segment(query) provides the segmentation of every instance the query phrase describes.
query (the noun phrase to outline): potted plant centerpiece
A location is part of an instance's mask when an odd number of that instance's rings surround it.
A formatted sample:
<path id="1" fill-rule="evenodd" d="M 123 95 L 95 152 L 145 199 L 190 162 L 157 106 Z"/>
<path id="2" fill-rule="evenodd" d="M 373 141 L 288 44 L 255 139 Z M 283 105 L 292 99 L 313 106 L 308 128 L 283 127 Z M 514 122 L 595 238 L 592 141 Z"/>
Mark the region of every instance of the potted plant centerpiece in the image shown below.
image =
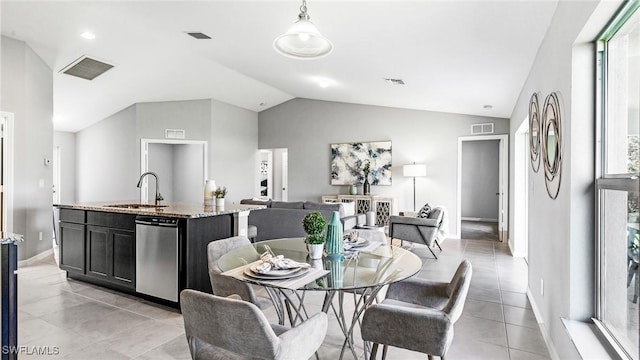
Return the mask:
<path id="1" fill-rule="evenodd" d="M 325 239 L 325 235 L 324 234 L 326 225 L 326 221 L 322 214 L 316 211 L 312 211 L 305 216 L 302 223 L 304 231 L 309 235 L 304 239 L 307 244 L 311 260 L 312 259 L 321 259 L 323 255 Z"/>
<path id="2" fill-rule="evenodd" d="M 220 188 L 221 187 L 216 187 L 218 188 L 214 191 L 214 195 L 216 199 L 216 206 L 219 207 L 223 207 L 224 205 L 224 199 L 227 193 L 227 191 L 226 187 Z"/>

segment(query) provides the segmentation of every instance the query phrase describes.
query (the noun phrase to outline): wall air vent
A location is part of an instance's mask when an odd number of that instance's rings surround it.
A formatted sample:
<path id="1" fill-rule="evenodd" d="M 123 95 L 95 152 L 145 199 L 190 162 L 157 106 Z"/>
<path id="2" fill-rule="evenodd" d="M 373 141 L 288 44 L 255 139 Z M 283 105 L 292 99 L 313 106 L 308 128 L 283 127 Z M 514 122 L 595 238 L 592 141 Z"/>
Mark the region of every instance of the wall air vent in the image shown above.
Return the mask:
<path id="1" fill-rule="evenodd" d="M 165 138 L 168 139 L 185 139 L 186 133 L 186 131 L 182 129 L 165 129 Z"/>
<path id="2" fill-rule="evenodd" d="M 405 85 L 405 82 L 401 79 L 386 78 L 385 81 L 390 84 L 395 85 Z"/>
<path id="3" fill-rule="evenodd" d="M 60 72 L 77 77 L 88 80 L 92 80 L 114 67 L 113 65 L 91 58 L 90 58 L 85 55 L 81 57 L 65 67 Z"/>
<path id="4" fill-rule="evenodd" d="M 188 32 L 186 33 L 196 39 L 200 40 L 207 39 L 211 39 L 211 37 L 203 33 L 199 32 Z"/>
<path id="5" fill-rule="evenodd" d="M 494 123 L 484 123 L 482 124 L 472 124 L 471 127 L 471 134 L 474 135 L 489 134 L 493 134 L 494 132 Z"/>

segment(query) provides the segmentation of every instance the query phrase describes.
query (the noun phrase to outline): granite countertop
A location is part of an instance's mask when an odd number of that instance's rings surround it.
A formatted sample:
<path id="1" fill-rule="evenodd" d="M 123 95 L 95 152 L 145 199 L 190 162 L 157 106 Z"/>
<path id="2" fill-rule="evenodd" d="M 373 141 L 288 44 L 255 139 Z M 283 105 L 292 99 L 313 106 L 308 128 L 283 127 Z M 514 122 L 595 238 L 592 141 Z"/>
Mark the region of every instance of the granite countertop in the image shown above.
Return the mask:
<path id="1" fill-rule="evenodd" d="M 150 206 L 147 204 L 142 204 L 138 201 L 132 200 L 127 201 L 110 201 L 90 203 L 62 204 L 53 205 L 60 208 L 110 212 L 143 215 L 150 215 L 180 218 L 198 218 L 229 214 L 245 211 L 257 210 L 267 208 L 262 205 L 228 204 L 223 207 L 207 206 L 203 204 L 170 202 L 163 201 L 159 204 L 163 207 Z M 143 207 L 115 207 L 112 205 L 138 205 Z"/>

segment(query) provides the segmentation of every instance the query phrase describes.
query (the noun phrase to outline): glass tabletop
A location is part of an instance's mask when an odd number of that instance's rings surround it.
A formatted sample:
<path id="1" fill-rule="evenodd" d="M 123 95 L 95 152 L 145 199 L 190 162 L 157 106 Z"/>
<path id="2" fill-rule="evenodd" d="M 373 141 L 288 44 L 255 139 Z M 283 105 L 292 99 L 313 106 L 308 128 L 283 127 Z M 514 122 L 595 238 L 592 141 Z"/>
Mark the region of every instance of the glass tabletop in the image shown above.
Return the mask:
<path id="1" fill-rule="evenodd" d="M 300 290 L 350 290 L 380 286 L 402 280 L 413 276 L 422 268 L 422 261 L 418 256 L 404 249 L 384 243 L 371 252 L 361 252 L 345 257 L 325 257 L 320 260 L 311 260 L 308 255 L 308 250 L 303 238 L 289 238 L 263 241 L 231 250 L 219 259 L 218 265 L 223 272 L 237 268 L 254 262 L 260 259 L 260 255 L 270 249 L 275 255 L 282 255 L 287 258 L 300 262 L 308 262 L 312 267 L 326 269 L 329 273 L 303 286 Z M 273 283 L 247 277 L 244 281 L 265 286 L 269 286 Z"/>

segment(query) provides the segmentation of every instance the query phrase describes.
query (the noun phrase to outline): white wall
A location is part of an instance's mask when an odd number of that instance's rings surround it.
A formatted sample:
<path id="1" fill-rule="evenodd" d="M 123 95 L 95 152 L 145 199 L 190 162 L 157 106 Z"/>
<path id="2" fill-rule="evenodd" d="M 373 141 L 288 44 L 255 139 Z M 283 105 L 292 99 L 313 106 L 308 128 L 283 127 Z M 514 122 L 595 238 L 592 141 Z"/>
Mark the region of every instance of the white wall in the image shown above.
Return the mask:
<path id="1" fill-rule="evenodd" d="M 478 219 L 498 221 L 499 211 L 498 196 L 495 194 L 499 192 L 499 140 L 484 140 L 480 141 L 462 141 L 462 148 L 461 211 L 462 218 Z"/>
<path id="2" fill-rule="evenodd" d="M 13 232 L 25 235 L 25 242 L 19 245 L 18 257 L 21 261 L 51 248 L 53 234 L 52 219 L 53 212 L 52 203 L 52 190 L 53 168 L 44 164 L 44 158 L 51 160 L 53 155 L 53 81 L 52 70 L 35 53 L 30 47 L 23 42 L 2 36 L 1 41 L 1 74 L 2 78 L 1 89 L 0 109 L 14 114 L 14 195 Z M 43 234 L 42 241 L 39 241 L 39 232 Z"/>
<path id="3" fill-rule="evenodd" d="M 252 197 L 257 187 L 257 126 L 257 113 L 211 99 L 205 100 L 173 101 L 135 104 L 120 112 L 77 133 L 77 153 L 78 161 L 77 172 L 78 202 L 139 199 L 139 191 L 135 186 L 140 175 L 140 144 L 142 138 L 153 139 L 165 139 L 164 129 L 183 129 L 187 132 L 185 140 L 199 140 L 208 142 L 208 179 L 215 179 L 218 186 L 227 186 L 229 191 L 228 200 L 235 203 L 243 198 Z M 200 198 L 204 184 L 201 178 L 198 183 Z"/>
<path id="4" fill-rule="evenodd" d="M 212 110 L 209 167 L 209 179 L 215 179 L 218 187 L 226 186 L 228 190 L 227 201 L 238 203 L 242 198 L 252 198 L 256 194 L 259 164 L 258 143 L 258 114 L 220 101 L 212 100 L 211 105 Z"/>
<path id="5" fill-rule="evenodd" d="M 330 186 L 330 143 L 392 140 L 392 186 L 372 186 L 371 194 L 388 194 L 396 197 L 399 211 L 411 210 L 413 206 L 413 191 L 412 178 L 402 177 L 402 165 L 415 162 L 427 164 L 427 177 L 416 179 L 416 201 L 418 207 L 427 202 L 433 205 L 443 205 L 448 208 L 450 224 L 456 224 L 457 160 L 457 139 L 461 136 L 470 136 L 470 124 L 494 122 L 496 135 L 508 133 L 509 127 L 507 119 L 372 106 L 303 99 L 294 99 L 261 112 L 259 116 L 259 145 L 261 149 L 288 148 L 289 170 L 289 200 L 308 200 L 319 201 L 322 194 L 348 194 L 348 186 Z"/>
<path id="6" fill-rule="evenodd" d="M 176 144 L 173 147 L 173 157 L 174 161 L 173 166 L 174 171 L 173 178 L 173 197 L 175 201 L 190 203 L 199 203 L 203 201 L 203 178 L 204 180 L 203 166 L 204 160 L 203 145 L 197 144 L 184 145 Z"/>
<path id="7" fill-rule="evenodd" d="M 594 282 L 594 212 L 593 208 L 594 180 L 595 126 L 594 109 L 595 47 L 592 42 L 596 35 L 605 25 L 610 16 L 590 18 L 599 2 L 578 2 L 560 1 L 557 9 L 513 112 L 511 119 L 511 132 L 513 136 L 527 115 L 529 100 L 533 92 L 541 92 L 541 102 L 550 92 L 559 92 L 564 138 L 563 151 L 562 182 L 558 198 L 554 200 L 550 199 L 545 188 L 543 168 L 537 175 L 529 168 L 529 196 L 528 200 L 529 226 L 529 289 L 532 302 L 541 316 L 543 334 L 551 343 L 552 350 L 560 359 L 576 359 L 580 358 L 561 321 L 562 317 L 583 321 L 593 315 Z M 620 2 L 602 2 L 596 15 L 606 6 L 609 12 L 617 7 Z M 588 28 L 592 28 L 589 35 L 576 38 Z M 544 296 L 541 291 L 541 279 L 544 279 Z M 512 165 L 509 179 L 514 178 Z M 512 141 L 510 153 L 515 153 Z"/>
<path id="8" fill-rule="evenodd" d="M 148 171 L 153 172 L 157 175 L 160 187 L 159 190 L 165 201 L 175 201 L 174 194 L 174 145 L 170 144 L 151 143 L 148 147 Z M 153 202 L 155 198 L 156 186 L 156 179 L 151 175 L 146 175 L 148 183 L 147 189 L 148 193 L 147 198 L 149 202 Z"/>
<path id="9" fill-rule="evenodd" d="M 139 153 L 139 145 L 136 141 L 136 106 L 133 105 L 95 124 L 76 133 L 77 173 L 77 194 L 76 198 L 78 202 L 91 202 L 129 200 L 139 199 L 139 190 L 136 186 L 139 176 L 139 158 L 134 155 Z"/>
<path id="10" fill-rule="evenodd" d="M 57 190 L 59 193 L 61 203 L 72 203 L 76 202 L 76 133 L 54 131 L 54 148 L 59 147 L 60 155 L 60 183 Z"/>

